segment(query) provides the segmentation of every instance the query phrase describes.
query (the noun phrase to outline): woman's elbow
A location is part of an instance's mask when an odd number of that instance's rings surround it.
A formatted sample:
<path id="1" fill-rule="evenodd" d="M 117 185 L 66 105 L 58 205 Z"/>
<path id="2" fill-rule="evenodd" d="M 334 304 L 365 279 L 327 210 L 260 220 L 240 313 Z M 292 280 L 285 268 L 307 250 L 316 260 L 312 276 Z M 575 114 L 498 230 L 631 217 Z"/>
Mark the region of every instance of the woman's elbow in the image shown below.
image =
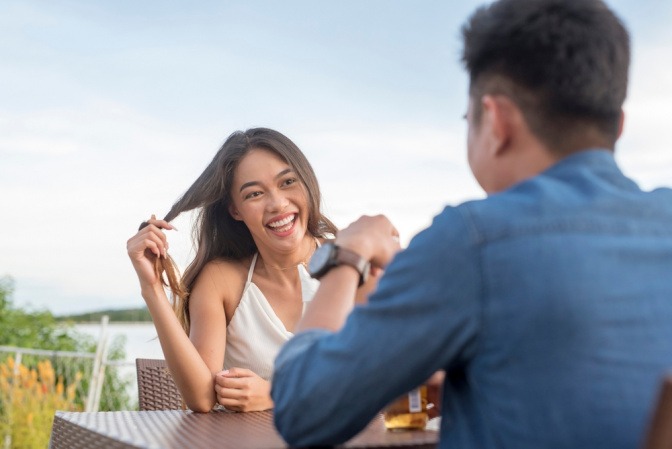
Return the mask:
<path id="1" fill-rule="evenodd" d="M 185 404 L 189 410 L 198 413 L 207 413 L 211 411 L 216 404 L 211 400 L 199 399 L 185 400 Z"/>

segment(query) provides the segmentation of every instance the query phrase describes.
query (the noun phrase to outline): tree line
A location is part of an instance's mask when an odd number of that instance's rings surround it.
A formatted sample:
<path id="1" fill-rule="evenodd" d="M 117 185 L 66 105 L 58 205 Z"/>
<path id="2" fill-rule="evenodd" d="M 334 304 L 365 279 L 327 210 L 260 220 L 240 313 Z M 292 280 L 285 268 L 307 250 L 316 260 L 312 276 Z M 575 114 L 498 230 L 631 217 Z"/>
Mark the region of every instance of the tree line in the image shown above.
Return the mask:
<path id="1" fill-rule="evenodd" d="M 141 308 L 119 309 L 110 309 L 92 312 L 77 314 L 59 316 L 55 318 L 60 321 L 69 321 L 77 323 L 94 322 L 100 322 L 103 315 L 109 316 L 110 322 L 151 322 L 151 317 L 147 308 L 142 306 Z"/>

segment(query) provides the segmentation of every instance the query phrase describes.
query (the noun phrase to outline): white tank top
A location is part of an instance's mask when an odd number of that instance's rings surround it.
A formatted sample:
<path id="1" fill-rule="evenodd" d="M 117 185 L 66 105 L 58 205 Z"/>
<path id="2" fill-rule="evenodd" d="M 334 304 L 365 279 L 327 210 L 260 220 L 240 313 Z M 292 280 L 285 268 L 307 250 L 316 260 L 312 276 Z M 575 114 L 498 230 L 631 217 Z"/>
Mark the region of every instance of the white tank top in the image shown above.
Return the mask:
<path id="1" fill-rule="evenodd" d="M 258 287 L 251 281 L 258 254 L 254 254 L 241 299 L 227 328 L 227 335 L 224 364 L 224 370 L 236 367 L 249 369 L 264 379 L 270 381 L 273 373 L 273 362 L 282 345 L 292 337 L 293 333 L 288 331 Z M 319 285 L 319 281 L 311 277 L 303 265 L 299 263 L 298 268 L 301 283 L 304 313 L 307 304 L 313 297 Z"/>

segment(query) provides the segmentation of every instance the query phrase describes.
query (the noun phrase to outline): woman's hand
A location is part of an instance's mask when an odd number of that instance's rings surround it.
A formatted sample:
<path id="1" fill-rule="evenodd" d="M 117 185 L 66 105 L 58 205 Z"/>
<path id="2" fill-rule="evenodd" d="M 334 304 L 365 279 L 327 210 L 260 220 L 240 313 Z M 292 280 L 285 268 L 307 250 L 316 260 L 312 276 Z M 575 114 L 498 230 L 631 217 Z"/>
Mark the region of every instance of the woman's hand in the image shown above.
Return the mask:
<path id="1" fill-rule="evenodd" d="M 232 369 L 219 372 L 215 377 L 215 389 L 218 404 L 223 406 L 230 410 L 242 412 L 257 411 L 265 410 L 273 408 L 273 402 L 270 396 L 271 387 L 271 383 L 263 379 L 250 370 L 241 368 L 232 368 Z"/>
<path id="2" fill-rule="evenodd" d="M 142 284 L 154 285 L 161 282 L 154 267 L 157 258 L 167 258 L 168 242 L 162 229 L 171 230 L 175 228 L 169 223 L 163 220 L 157 220 L 153 214 L 151 219 L 147 221 L 148 225 L 139 230 L 132 238 L 127 241 L 127 252 Z"/>

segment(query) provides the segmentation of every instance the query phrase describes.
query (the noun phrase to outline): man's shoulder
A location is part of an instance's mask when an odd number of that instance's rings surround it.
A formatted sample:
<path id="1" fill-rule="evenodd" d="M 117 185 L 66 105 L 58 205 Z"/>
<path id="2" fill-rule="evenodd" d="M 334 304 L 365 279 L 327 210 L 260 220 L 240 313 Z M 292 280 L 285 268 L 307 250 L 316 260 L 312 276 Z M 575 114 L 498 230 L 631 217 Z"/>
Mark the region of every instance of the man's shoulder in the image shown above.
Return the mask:
<path id="1" fill-rule="evenodd" d="M 530 183 L 522 188 L 518 187 L 480 199 L 467 201 L 453 207 L 448 207 L 441 213 L 452 217 L 453 222 L 458 217 L 470 229 L 470 233 L 480 240 L 486 239 L 488 235 L 496 234 L 506 229 L 520 225 L 539 216 L 540 207 L 543 203 L 543 194 Z"/>
<path id="2" fill-rule="evenodd" d="M 480 200 L 469 201 L 454 207 L 481 239 L 494 240 L 503 237 L 528 233 L 561 231 L 581 227 L 610 227 L 635 223 L 644 224 L 648 221 L 652 224 L 672 219 L 672 189 L 660 188 L 650 192 L 643 191 L 631 180 L 618 171 L 601 168 L 560 166 L 513 186 L 509 189 Z"/>

